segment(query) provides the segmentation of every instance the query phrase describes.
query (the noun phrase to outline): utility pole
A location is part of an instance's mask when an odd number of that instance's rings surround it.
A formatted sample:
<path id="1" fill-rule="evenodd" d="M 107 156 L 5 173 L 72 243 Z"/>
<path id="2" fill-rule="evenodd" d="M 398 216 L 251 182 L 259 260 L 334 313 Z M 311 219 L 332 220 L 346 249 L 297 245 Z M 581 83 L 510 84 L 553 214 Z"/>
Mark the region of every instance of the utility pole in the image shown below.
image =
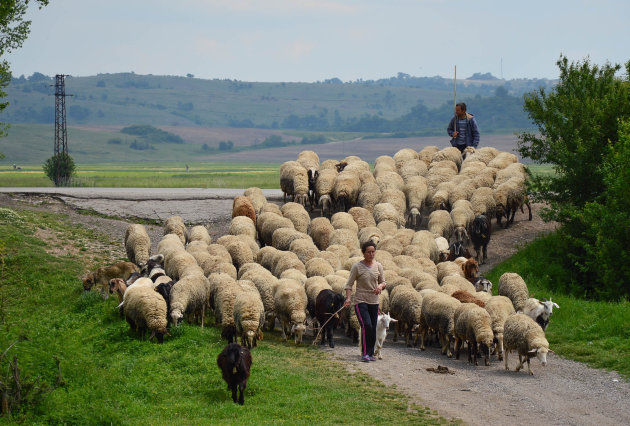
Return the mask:
<path id="1" fill-rule="evenodd" d="M 65 84 L 64 79 L 66 75 L 58 74 L 54 77 L 56 78 L 55 89 L 55 127 L 54 150 L 54 155 L 56 156 L 61 153 L 68 155 L 67 154 L 67 137 L 66 118 L 65 97 L 70 95 L 66 95 L 65 90 Z"/>

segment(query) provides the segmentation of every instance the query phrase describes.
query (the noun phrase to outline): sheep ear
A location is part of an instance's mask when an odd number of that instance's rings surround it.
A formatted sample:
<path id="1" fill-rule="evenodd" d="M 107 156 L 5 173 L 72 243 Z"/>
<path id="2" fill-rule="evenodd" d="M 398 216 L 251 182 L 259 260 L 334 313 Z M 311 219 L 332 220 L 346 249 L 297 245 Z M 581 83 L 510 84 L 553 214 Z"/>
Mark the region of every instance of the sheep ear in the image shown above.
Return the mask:
<path id="1" fill-rule="evenodd" d="M 531 349 L 533 350 L 528 351 L 528 355 L 529 354 L 533 355 L 536 354 L 538 351 L 537 347 L 536 349 Z"/>

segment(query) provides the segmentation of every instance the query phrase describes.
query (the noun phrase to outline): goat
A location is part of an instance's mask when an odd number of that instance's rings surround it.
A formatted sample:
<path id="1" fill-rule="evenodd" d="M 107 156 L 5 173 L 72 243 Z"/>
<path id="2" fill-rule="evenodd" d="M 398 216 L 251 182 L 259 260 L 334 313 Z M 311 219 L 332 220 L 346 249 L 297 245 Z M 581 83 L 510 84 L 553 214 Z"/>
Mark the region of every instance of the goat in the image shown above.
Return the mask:
<path id="1" fill-rule="evenodd" d="M 528 316 L 536 321 L 541 327 L 543 331 L 547 328 L 549 321 L 550 317 L 553 313 L 553 306 L 559 309 L 559 305 L 550 299 L 543 302 L 535 298 L 529 298 L 525 303 L 522 313 L 524 313 Z"/>
<path id="2" fill-rule="evenodd" d="M 315 303 L 315 315 L 319 324 L 322 324 L 321 337 L 320 344 L 324 344 L 327 338 L 330 348 L 334 348 L 333 331 L 337 326 L 340 320 L 337 311 L 343 307 L 345 299 L 343 295 L 336 293 L 329 289 L 324 289 L 317 295 Z"/>
<path id="3" fill-rule="evenodd" d="M 239 391 L 238 402 L 240 405 L 244 405 L 244 398 L 243 391 L 245 390 L 250 373 L 250 369 L 252 364 L 252 359 L 250 350 L 236 343 L 229 343 L 217 357 L 217 364 L 222 372 L 222 377 L 228 385 L 228 390 L 232 390 L 232 398 L 234 403 L 237 403 L 237 386 Z"/>
<path id="4" fill-rule="evenodd" d="M 468 249 L 467 250 L 460 240 L 454 242 L 449 246 L 448 253 L 449 253 L 445 260 L 454 261 L 456 258 L 461 257 L 470 258 L 472 256 Z"/>
<path id="5" fill-rule="evenodd" d="M 376 338 L 374 354 L 378 359 L 382 359 L 381 351 L 387 332 L 390 323 L 396 323 L 398 320 L 391 318 L 388 311 L 388 313 L 378 315 L 376 330 Z"/>
<path id="6" fill-rule="evenodd" d="M 490 281 L 486 278 L 482 276 L 478 276 L 478 277 L 474 283 L 475 288 L 477 292 L 481 292 L 479 291 L 486 292 L 492 295 L 492 287 L 493 285 L 491 281 Z"/>
<path id="7" fill-rule="evenodd" d="M 312 212 L 315 204 L 317 200 L 316 199 L 316 182 L 319 176 L 319 172 L 316 168 L 311 168 L 307 170 L 309 189 L 308 196 L 310 204 L 310 211 Z"/>
<path id="8" fill-rule="evenodd" d="M 478 278 L 479 270 L 478 262 L 474 258 L 470 257 L 466 262 L 461 265 L 465 278 L 474 284 Z"/>
<path id="9" fill-rule="evenodd" d="M 491 224 L 489 219 L 484 215 L 480 215 L 475 217 L 470 226 L 470 237 L 476 252 L 476 259 L 481 266 L 487 259 L 487 246 L 491 237 Z"/>

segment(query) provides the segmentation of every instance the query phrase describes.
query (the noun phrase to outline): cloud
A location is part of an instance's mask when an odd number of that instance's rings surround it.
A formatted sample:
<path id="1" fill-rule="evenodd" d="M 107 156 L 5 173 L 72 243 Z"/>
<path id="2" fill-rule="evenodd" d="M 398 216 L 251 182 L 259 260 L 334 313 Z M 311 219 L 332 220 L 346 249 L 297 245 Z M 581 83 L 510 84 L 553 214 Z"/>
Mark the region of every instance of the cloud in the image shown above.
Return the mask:
<path id="1" fill-rule="evenodd" d="M 301 41 L 296 41 L 289 44 L 285 50 L 283 55 L 293 60 L 298 60 L 303 58 L 308 55 L 312 52 L 316 45 L 312 43 Z"/>
<path id="2" fill-rule="evenodd" d="M 188 0 L 192 3 L 196 3 L 198 7 L 213 11 L 217 9 L 221 9 L 238 12 L 276 13 L 283 12 L 288 14 L 299 13 L 335 13 L 350 14 L 356 11 L 357 7 L 346 1 L 314 0 L 253 0 Z"/>

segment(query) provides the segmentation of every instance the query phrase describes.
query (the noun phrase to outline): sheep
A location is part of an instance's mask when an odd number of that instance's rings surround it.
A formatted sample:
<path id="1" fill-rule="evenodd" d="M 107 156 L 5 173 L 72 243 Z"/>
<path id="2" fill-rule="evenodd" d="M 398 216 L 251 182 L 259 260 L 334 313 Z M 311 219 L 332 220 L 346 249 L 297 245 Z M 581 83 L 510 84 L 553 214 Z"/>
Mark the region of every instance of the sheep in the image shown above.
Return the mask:
<path id="1" fill-rule="evenodd" d="M 291 279 L 296 281 L 299 283 L 303 286 L 304 286 L 307 279 L 306 275 L 301 271 L 297 269 L 294 268 L 290 268 L 282 272 L 279 278 L 282 279 Z"/>
<path id="2" fill-rule="evenodd" d="M 267 202 L 266 198 L 263 194 L 261 189 L 257 187 L 250 187 L 244 191 L 243 195 L 249 198 L 252 204 L 257 215 L 260 214 L 263 207 Z"/>
<path id="3" fill-rule="evenodd" d="M 384 251 L 389 253 L 393 256 L 397 256 L 403 253 L 403 247 L 399 240 L 393 237 L 386 237 L 378 241 L 377 247 L 379 251 Z"/>
<path id="4" fill-rule="evenodd" d="M 482 276 L 479 276 L 474 283 L 475 288 L 477 293 L 483 292 L 484 293 L 492 294 L 492 287 L 493 285 L 491 281 L 490 281 L 486 278 Z"/>
<path id="5" fill-rule="evenodd" d="M 528 177 L 527 169 L 524 164 L 516 162 L 511 164 L 505 168 L 500 170 L 496 171 L 496 175 L 494 185 L 496 187 L 512 178 L 517 178 L 522 181 L 526 181 Z"/>
<path id="6" fill-rule="evenodd" d="M 245 216 L 237 216 L 232 219 L 228 232 L 229 235 L 245 235 L 249 236 L 254 239 L 258 237 L 255 224 L 249 217 Z"/>
<path id="7" fill-rule="evenodd" d="M 332 209 L 332 201 L 331 197 L 338 172 L 334 169 L 327 169 L 325 170 L 321 170 L 315 184 L 315 196 L 318 200 L 318 204 L 322 210 L 321 212 L 322 216 L 328 216 Z"/>
<path id="8" fill-rule="evenodd" d="M 419 176 L 422 177 L 426 175 L 428 171 L 428 167 L 425 162 L 419 159 L 412 159 L 404 162 L 401 166 L 399 172 L 403 180 L 406 184 L 410 178 Z"/>
<path id="9" fill-rule="evenodd" d="M 398 286 L 392 290 L 387 289 L 391 293 L 390 304 L 390 311 L 393 317 L 399 321 L 396 325 L 396 334 L 398 334 L 399 327 L 402 325 L 405 333 L 405 339 L 407 347 L 411 347 L 411 334 L 417 327 L 420 322 L 422 303 L 422 296 L 411 286 L 404 286 Z M 417 338 L 415 343 L 417 345 Z"/>
<path id="10" fill-rule="evenodd" d="M 425 350 L 424 343 L 427 331 L 430 328 L 438 332 L 440 341 L 442 355 L 446 354 L 449 358 L 452 357 L 451 344 L 454 338 L 453 334 L 454 330 L 454 313 L 461 304 L 459 300 L 446 295 L 438 295 L 441 293 L 437 293 L 432 297 L 423 299 L 422 310 L 422 320 L 420 325 L 421 341 L 421 350 Z"/>
<path id="11" fill-rule="evenodd" d="M 259 228 L 259 235 L 262 242 L 267 245 L 272 245 L 272 240 L 273 233 L 276 229 L 283 228 L 287 228 L 296 229 L 293 223 L 290 219 L 274 215 L 275 217 L 268 216 L 264 218 L 264 221 L 260 230 Z"/>
<path id="12" fill-rule="evenodd" d="M 522 312 L 528 316 L 536 321 L 541 327 L 545 331 L 549 323 L 550 316 L 553 314 L 553 307 L 559 308 L 558 304 L 554 302 L 550 299 L 543 302 L 535 298 L 528 298 L 525 303 L 523 307 Z"/>
<path id="13" fill-rule="evenodd" d="M 164 235 L 170 234 L 174 234 L 178 236 L 182 244 L 185 245 L 188 237 L 187 230 L 182 218 L 179 216 L 171 216 L 165 221 L 164 226 Z"/>
<path id="14" fill-rule="evenodd" d="M 518 162 L 518 158 L 513 154 L 506 152 L 500 152 L 488 163 L 488 167 L 491 167 L 497 169 L 503 169 L 509 166 L 510 164 Z"/>
<path id="15" fill-rule="evenodd" d="M 312 220 L 310 229 L 309 234 L 317 247 L 321 250 L 326 250 L 329 245 L 329 238 L 334 229 L 330 221 L 326 218 L 319 217 Z"/>
<path id="16" fill-rule="evenodd" d="M 405 162 L 412 160 L 418 159 L 418 153 L 414 150 L 410 148 L 403 148 L 395 153 L 393 156 L 394 161 L 397 169 L 400 169 Z"/>
<path id="17" fill-rule="evenodd" d="M 455 181 L 455 185 L 449 193 L 448 205 L 452 207 L 454 203 L 459 200 L 470 200 L 475 190 L 477 189 L 473 182 L 471 178 L 462 178 L 460 182 Z"/>
<path id="18" fill-rule="evenodd" d="M 512 303 L 509 298 L 502 296 L 491 296 L 484 306 L 490 315 L 492 329 L 494 336 L 497 341 L 498 351 L 498 359 L 503 361 L 504 347 L 504 324 L 506 319 L 511 315 L 516 314 Z"/>
<path id="19" fill-rule="evenodd" d="M 319 276 L 323 277 L 335 273 L 333 268 L 328 261 L 320 257 L 314 257 L 305 263 L 306 274 L 308 278 L 315 276 Z"/>
<path id="20" fill-rule="evenodd" d="M 408 214 L 407 216 L 406 225 L 416 229 L 420 227 L 422 219 L 421 213 L 428 194 L 428 184 L 426 178 L 419 176 L 413 176 L 406 180 L 404 191 L 407 201 Z"/>
<path id="21" fill-rule="evenodd" d="M 308 176 L 307 171 L 301 164 L 296 161 L 288 161 L 283 163 L 280 169 L 280 185 L 283 192 L 283 202 L 286 202 L 287 195 L 291 196 L 291 201 L 294 201 L 305 206 L 308 198 L 308 193 L 309 189 L 308 184 Z"/>
<path id="22" fill-rule="evenodd" d="M 437 146 L 427 146 L 422 149 L 422 150 L 418 152 L 418 158 L 424 162 L 428 167 L 431 162 L 431 160 L 435 154 L 436 153 L 440 150 Z"/>
<path id="23" fill-rule="evenodd" d="M 490 188 L 486 187 L 482 187 L 476 189 L 473 193 L 470 199 L 471 205 L 473 210 L 474 216 L 485 215 L 488 217 L 492 217 L 495 215 L 496 207 L 496 202 L 494 196 L 494 191 Z"/>
<path id="24" fill-rule="evenodd" d="M 437 185 L 433 191 L 430 187 L 427 193 L 427 203 L 431 210 L 450 210 L 451 208 L 450 203 L 449 205 L 450 193 L 455 189 L 455 183 L 451 181 L 442 182 Z"/>
<path id="25" fill-rule="evenodd" d="M 345 229 L 336 229 L 329 235 L 329 245 L 342 245 L 351 250 L 359 249 L 359 241 L 356 233 L 352 231 Z"/>
<path id="26" fill-rule="evenodd" d="M 437 246 L 440 253 L 440 261 L 442 261 L 446 260 L 449 255 L 449 244 L 447 239 L 441 236 L 435 238 L 435 241 Z"/>
<path id="27" fill-rule="evenodd" d="M 517 350 L 519 357 L 519 364 L 514 371 L 518 371 L 522 368 L 525 361 L 527 361 L 528 373 L 533 375 L 530 365 L 530 358 L 536 356 L 544 367 L 547 363 L 546 356 L 549 351 L 549 344 L 541 327 L 535 321 L 525 314 L 516 313 L 507 318 L 504 325 L 505 370 L 509 370 L 508 363 L 508 354 L 513 349 Z"/>
<path id="28" fill-rule="evenodd" d="M 482 307 L 468 303 L 463 303 L 454 314 L 454 328 L 455 342 L 454 349 L 456 359 L 459 359 L 459 351 L 464 340 L 468 342 L 468 360 L 476 366 L 478 365 L 477 358 L 478 346 L 484 354 L 484 362 L 485 366 L 489 365 L 490 348 L 492 345 L 494 336 L 491 324 L 491 318 L 488 312 Z"/>
<path id="29" fill-rule="evenodd" d="M 328 159 L 320 163 L 320 172 L 324 170 L 332 169 L 336 170 L 336 166 L 339 162 L 338 160 L 332 159 Z"/>
<path id="30" fill-rule="evenodd" d="M 352 207 L 356 204 L 361 184 L 358 175 L 350 171 L 345 171 L 336 175 L 332 193 L 332 197 L 339 211 L 347 212 Z"/>
<path id="31" fill-rule="evenodd" d="M 428 230 L 430 232 L 436 237 L 441 236 L 449 240 L 453 232 L 454 227 L 452 219 L 449 212 L 444 210 L 435 210 L 429 215 Z"/>
<path id="32" fill-rule="evenodd" d="M 144 225 L 138 224 L 130 224 L 125 231 L 124 244 L 129 261 L 141 267 L 148 262 L 149 258 L 151 255 L 151 241 Z"/>
<path id="33" fill-rule="evenodd" d="M 383 346 L 384 341 L 386 337 L 388 328 L 391 323 L 395 323 L 398 321 L 390 316 L 388 312 L 384 314 L 382 313 L 378 315 L 376 331 L 376 340 L 375 345 L 374 356 L 379 359 L 383 359 L 381 351 Z"/>
<path id="34" fill-rule="evenodd" d="M 371 211 L 362 207 L 357 206 L 350 208 L 348 212 L 352 217 L 356 223 L 359 231 L 367 227 L 376 227 L 376 223 L 374 219 Z"/>
<path id="35" fill-rule="evenodd" d="M 236 196 L 233 201 L 232 212 L 232 218 L 240 216 L 244 216 L 250 218 L 254 224 L 256 224 L 257 216 L 256 210 L 250 198 L 244 195 Z"/>
<path id="36" fill-rule="evenodd" d="M 440 282 L 440 291 L 446 294 L 451 295 L 459 290 L 468 292 L 472 294 L 476 293 L 473 285 L 466 279 L 459 275 L 450 275 L 443 278 Z"/>
<path id="37" fill-rule="evenodd" d="M 368 241 L 371 241 L 378 245 L 378 244 L 383 237 L 383 234 L 381 230 L 375 226 L 371 226 L 369 227 L 365 227 L 359 230 L 358 238 L 359 236 L 359 242 L 361 245 Z"/>
<path id="38" fill-rule="evenodd" d="M 461 266 L 464 273 L 464 277 L 469 281 L 474 284 L 477 280 L 479 273 L 479 269 L 478 262 L 472 258 L 468 258 Z"/>
<path id="39" fill-rule="evenodd" d="M 380 202 L 374 206 L 373 215 L 375 220 L 377 224 L 383 221 L 387 220 L 393 222 L 398 229 L 404 222 L 404 217 L 396 207 L 392 204 L 388 202 Z"/>
<path id="40" fill-rule="evenodd" d="M 254 254 L 250 245 L 243 236 L 226 235 L 221 237 L 217 241 L 217 243 L 223 245 L 228 251 L 232 259 L 232 261 L 237 270 L 243 265 L 254 261 Z"/>
<path id="41" fill-rule="evenodd" d="M 251 280 L 259 292 L 265 313 L 266 327 L 269 330 L 273 330 L 275 319 L 275 307 L 273 294 L 278 283 L 278 279 L 267 270 L 263 268 L 260 270 L 254 270 L 244 273 L 241 278 L 244 280 Z"/>
<path id="42" fill-rule="evenodd" d="M 451 209 L 450 213 L 454 228 L 453 232 L 453 236 L 455 240 L 463 244 L 467 243 L 469 239 L 468 231 L 467 230 L 474 219 L 475 216 L 472 210 L 466 206 L 461 204 Z"/>
<path id="43" fill-rule="evenodd" d="M 293 224 L 295 229 L 303 233 L 308 233 L 311 221 L 308 213 L 302 205 L 297 203 L 290 202 L 285 204 L 281 207 L 281 211 L 284 217 L 290 219 Z"/>
<path id="44" fill-rule="evenodd" d="M 259 216 L 265 213 L 270 212 L 268 213 L 273 213 L 279 216 L 282 216 L 280 209 L 280 207 L 276 204 L 270 202 L 266 202 L 263 206 L 260 211 Z"/>
<path id="45" fill-rule="evenodd" d="M 244 287 L 238 281 L 225 279 L 224 277 L 220 277 L 214 288 L 214 311 L 216 319 L 216 324 L 221 326 L 221 338 L 226 339 L 230 343 L 236 340 L 237 333 L 234 318 L 234 308 L 237 297 L 244 292 Z"/>
<path id="46" fill-rule="evenodd" d="M 498 295 L 507 296 L 512 302 L 516 311 L 523 311 L 529 296 L 528 288 L 524 280 L 519 274 L 507 272 L 502 274 L 499 280 L 498 289 Z"/>
<path id="47" fill-rule="evenodd" d="M 405 247 L 403 254 L 412 256 L 418 258 L 428 258 L 433 262 L 438 262 L 439 258 L 439 251 L 436 244 L 434 235 L 430 232 L 426 230 L 420 230 L 415 233 L 409 246 Z"/>
<path id="48" fill-rule="evenodd" d="M 404 190 L 405 183 L 401 176 L 396 172 L 393 171 L 389 172 L 385 172 L 379 175 L 376 182 L 382 192 L 388 189 L 396 189 L 400 191 Z"/>
<path id="49" fill-rule="evenodd" d="M 481 148 L 477 148 L 473 154 L 467 156 L 466 161 L 470 161 L 475 160 L 481 161 L 487 165 L 499 154 L 499 150 L 493 147 L 485 147 Z"/>
<path id="50" fill-rule="evenodd" d="M 345 299 L 344 295 L 335 292 L 331 289 L 323 289 L 318 294 L 315 301 L 314 313 L 315 317 L 322 328 L 319 332 L 322 334 L 320 344 L 324 344 L 327 339 L 330 348 L 334 348 L 333 332 L 340 320 L 340 316 L 338 312 L 344 305 Z"/>
<path id="51" fill-rule="evenodd" d="M 245 345 L 248 349 L 257 346 L 257 340 L 262 339 L 262 329 L 265 319 L 265 313 L 263 304 L 259 293 L 243 291 L 237 295 L 235 300 L 233 314 L 237 335 L 241 335 L 241 345 Z"/>
<path id="52" fill-rule="evenodd" d="M 395 188 L 388 188 L 383 190 L 382 189 L 381 203 L 389 203 L 393 205 L 396 209 L 399 215 L 399 221 L 401 227 L 404 223 L 404 219 L 406 211 L 407 206 L 406 197 L 403 191 L 399 189 Z"/>
<path id="53" fill-rule="evenodd" d="M 189 244 L 194 241 L 200 241 L 204 242 L 208 245 L 212 243 L 212 239 L 206 227 L 202 225 L 197 225 L 192 227 L 189 231 L 189 236 L 188 238 Z"/>
<path id="54" fill-rule="evenodd" d="M 310 239 L 298 239 L 293 241 L 290 245 L 289 250 L 297 255 L 298 259 L 304 264 L 305 264 L 319 253 L 318 249 Z"/>
<path id="55" fill-rule="evenodd" d="M 333 214 L 330 221 L 334 229 L 347 229 L 351 231 L 356 234 L 358 232 L 359 228 L 352 215 L 348 213 L 344 212 L 338 212 Z"/>
<path id="56" fill-rule="evenodd" d="M 431 159 L 432 163 L 446 160 L 451 161 L 457 165 L 458 171 L 463 161 L 462 157 L 462 153 L 457 148 L 453 147 L 447 147 L 435 153 Z"/>
<path id="57" fill-rule="evenodd" d="M 187 275 L 178 281 L 171 291 L 170 313 L 172 324 L 179 325 L 185 314 L 193 317 L 197 323 L 200 319 L 202 329 L 204 325 L 205 308 L 209 302 L 211 285 L 208 279 L 201 273 L 195 274 Z"/>
<path id="58" fill-rule="evenodd" d="M 307 310 L 309 314 L 312 318 L 315 318 L 315 303 L 318 295 L 322 290 L 327 289 L 332 290 L 332 289 L 325 278 L 321 276 L 314 276 L 307 279 L 304 285 L 304 287 L 307 297 Z"/>
<path id="59" fill-rule="evenodd" d="M 243 393 L 246 388 L 247 382 L 250 375 L 250 370 L 252 363 L 252 358 L 249 350 L 236 343 L 229 343 L 217 357 L 217 365 L 222 372 L 222 376 L 228 386 L 228 390 L 232 390 L 232 399 L 235 404 L 237 401 L 237 387 L 239 392 L 238 401 L 239 405 L 244 405 L 244 397 Z"/>
<path id="60" fill-rule="evenodd" d="M 526 191 L 525 183 L 521 180 L 517 178 L 512 178 L 498 187 L 494 193 L 497 198 L 504 199 L 502 194 L 504 191 L 507 195 L 505 200 L 505 204 L 500 206 L 497 201 L 497 220 L 500 220 L 500 208 L 503 207 L 506 220 L 505 227 L 507 228 L 514 220 L 515 213 L 519 209 L 524 213 L 523 205 L 526 205 L 528 209 L 528 220 L 532 221 L 532 212 L 530 203 Z"/>
<path id="61" fill-rule="evenodd" d="M 281 277 L 282 273 L 290 269 L 295 269 L 305 276 L 306 271 L 303 263 L 294 252 L 284 252 L 280 251 L 274 260 L 273 273 L 276 277 Z"/>
<path id="62" fill-rule="evenodd" d="M 147 329 L 151 331 L 150 340 L 156 337 L 159 343 L 162 343 L 164 335 L 168 334 L 167 327 L 167 306 L 165 300 L 156 292 L 152 288 L 141 285 L 133 285 L 128 288 L 124 295 L 124 315 L 131 328 L 142 332 Z"/>
<path id="63" fill-rule="evenodd" d="M 282 338 L 286 342 L 288 333 L 294 335 L 295 344 L 300 344 L 307 324 L 306 319 L 307 296 L 303 286 L 297 281 L 290 279 L 281 279 L 276 288 L 274 295 L 274 302 L 277 315 L 281 322 L 282 330 Z"/>
<path id="64" fill-rule="evenodd" d="M 294 229 L 288 228 L 280 228 L 275 230 L 272 236 L 272 246 L 279 250 L 288 251 L 292 242 L 298 239 L 305 239 L 310 241 L 312 240 L 310 236 Z"/>
<path id="65" fill-rule="evenodd" d="M 483 215 L 479 215 L 474 218 L 470 226 L 470 233 L 469 235 L 476 253 L 475 258 L 481 266 L 487 259 L 487 247 L 490 241 L 492 231 L 491 222 L 487 216 Z"/>
<path id="66" fill-rule="evenodd" d="M 319 164 L 320 166 L 319 156 L 313 151 L 307 150 L 309 151 L 303 151 L 298 154 L 297 160 L 307 171 L 308 180 L 309 184 L 309 198 L 311 202 L 311 208 L 314 202 L 316 189 L 315 188 L 316 182 L 319 176 Z"/>
<path id="67" fill-rule="evenodd" d="M 87 273 L 82 279 L 83 287 L 85 291 L 89 290 L 95 285 L 99 285 L 102 298 L 107 300 L 109 293 L 109 281 L 114 278 L 120 278 L 127 280 L 133 272 L 141 272 L 137 265 L 131 262 L 120 261 L 112 265 L 97 268 L 95 271 Z"/>
<path id="68" fill-rule="evenodd" d="M 381 221 L 377 223 L 377 228 L 380 229 L 384 236 L 394 236 L 398 230 L 399 226 L 397 222 L 394 222 L 390 220 L 381 220 Z"/>
<path id="69" fill-rule="evenodd" d="M 374 182 L 367 182 L 369 183 L 362 184 L 359 190 L 359 194 L 357 200 L 357 205 L 369 211 L 373 211 L 375 205 L 379 203 L 381 198 L 381 191 L 378 185 Z"/>
<path id="70" fill-rule="evenodd" d="M 457 175 L 457 167 L 453 162 L 449 162 L 445 164 L 433 165 L 432 166 L 427 173 L 426 177 L 428 186 L 431 194 L 435 192 L 439 184 L 448 182 Z"/>

